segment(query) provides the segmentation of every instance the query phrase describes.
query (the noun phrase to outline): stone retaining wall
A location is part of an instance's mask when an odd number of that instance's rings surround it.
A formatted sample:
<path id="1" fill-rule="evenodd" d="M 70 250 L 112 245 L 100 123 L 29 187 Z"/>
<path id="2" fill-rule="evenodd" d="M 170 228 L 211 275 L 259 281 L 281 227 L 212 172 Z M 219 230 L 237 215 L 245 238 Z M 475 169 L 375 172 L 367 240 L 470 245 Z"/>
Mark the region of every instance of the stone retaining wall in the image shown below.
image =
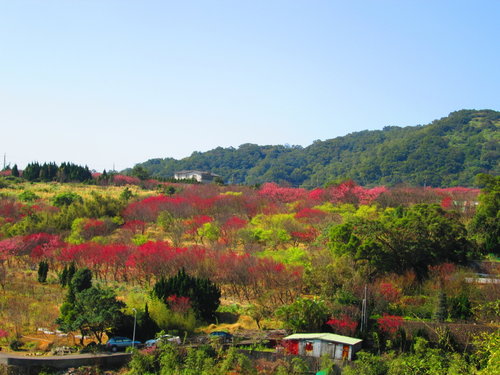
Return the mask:
<path id="1" fill-rule="evenodd" d="M 119 354 L 107 354 L 85 355 L 70 355 L 62 357 L 37 357 L 39 358 L 16 356 L 6 356 L 4 355 L 0 357 L 0 375 L 35 375 L 44 369 L 54 369 L 59 370 L 71 368 L 75 368 L 85 366 L 97 366 L 104 369 L 121 368 L 130 360 L 131 354 L 127 353 L 121 353 Z"/>

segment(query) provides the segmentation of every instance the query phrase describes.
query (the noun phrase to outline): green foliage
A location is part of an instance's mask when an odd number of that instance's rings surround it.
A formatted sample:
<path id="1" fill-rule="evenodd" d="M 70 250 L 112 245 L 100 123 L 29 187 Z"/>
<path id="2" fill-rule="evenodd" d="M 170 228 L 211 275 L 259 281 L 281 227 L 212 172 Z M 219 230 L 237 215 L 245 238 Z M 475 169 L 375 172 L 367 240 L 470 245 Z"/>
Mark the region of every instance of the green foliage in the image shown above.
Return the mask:
<path id="1" fill-rule="evenodd" d="M 200 169 L 207 170 L 222 176 L 229 184 L 233 183 L 250 185 L 267 182 L 285 183 L 293 186 L 314 187 L 322 186 L 333 179 L 340 177 L 351 179 L 362 185 L 395 185 L 401 183 L 424 186 L 472 186 L 475 175 L 480 171 L 498 175 L 500 168 L 497 142 L 500 123 L 500 113 L 492 110 L 461 110 L 425 126 L 401 127 L 389 126 L 381 130 L 356 132 L 345 136 L 323 141 L 317 141 L 305 148 L 298 146 L 260 146 L 253 144 L 243 144 L 236 149 L 219 147 L 203 153 L 195 152 L 190 156 L 181 160 L 171 159 L 153 159 L 139 165 L 155 176 L 170 177 L 178 170 Z"/>
<path id="2" fill-rule="evenodd" d="M 445 321 L 448 317 L 448 310 L 447 299 L 446 295 L 443 291 L 439 291 L 438 297 L 435 311 L 433 317 L 436 321 L 441 322 Z"/>
<path id="3" fill-rule="evenodd" d="M 291 329 L 295 332 L 313 332 L 321 330 L 321 329 L 327 320 L 328 316 L 328 311 L 323 301 L 318 299 L 312 299 L 298 298 L 296 301 L 289 305 L 283 306 L 277 309 L 276 312 L 277 317 L 284 322 L 285 327 Z"/>
<path id="4" fill-rule="evenodd" d="M 131 176 L 139 178 L 141 180 L 146 180 L 150 178 L 151 176 L 147 169 L 142 166 L 138 164 L 134 166 L 130 173 Z"/>
<path id="5" fill-rule="evenodd" d="M 467 375 L 474 372 L 473 367 L 461 356 L 457 354 L 451 355 L 446 355 L 439 349 L 434 349 L 429 346 L 427 340 L 417 337 L 413 349 L 413 353 L 402 354 L 389 362 L 388 375 L 402 375 L 411 374 L 434 375 L 446 374 L 461 375 Z"/>
<path id="6" fill-rule="evenodd" d="M 136 234 L 131 240 L 134 245 L 139 246 L 148 242 L 149 240 L 148 236 L 143 234 Z"/>
<path id="7" fill-rule="evenodd" d="M 14 351 L 16 351 L 20 350 L 23 345 L 23 342 L 17 339 L 16 339 L 9 341 L 9 348 Z"/>
<path id="8" fill-rule="evenodd" d="M 387 373 L 388 367 L 387 361 L 383 358 L 370 353 L 361 351 L 356 354 L 357 359 L 353 363 L 355 367 L 348 366 L 343 369 L 342 374 L 345 375 L 384 375 Z"/>
<path id="9" fill-rule="evenodd" d="M 79 330 L 83 333 L 92 333 L 101 345 L 103 335 L 106 331 L 112 328 L 119 320 L 122 314 L 121 309 L 125 306 L 124 303 L 116 299 L 115 293 L 110 289 L 95 287 L 92 287 L 76 292 L 74 300 L 70 305 L 67 301 L 61 308 L 61 316 L 57 321 L 63 331 L 70 331 Z"/>
<path id="10" fill-rule="evenodd" d="M 56 195 L 52 198 L 52 204 L 57 207 L 69 206 L 70 205 L 76 202 L 82 203 L 83 199 L 77 194 L 73 192 L 64 192 Z"/>
<path id="11" fill-rule="evenodd" d="M 188 297 L 191 305 L 198 318 L 203 319 L 207 321 L 213 319 L 215 313 L 220 303 L 221 292 L 218 286 L 208 279 L 194 277 L 187 274 L 183 268 L 175 276 L 168 278 L 162 278 L 153 286 L 153 295 L 165 303 L 167 303 L 167 298 L 171 296 L 184 297 Z"/>
<path id="12" fill-rule="evenodd" d="M 72 279 L 76 271 L 76 266 L 74 262 L 72 262 L 69 266 L 65 265 L 59 276 L 59 282 L 63 287 L 68 286 L 69 286 Z"/>
<path id="13" fill-rule="evenodd" d="M 264 258 L 271 258 L 278 262 L 285 264 L 301 266 L 307 266 L 310 262 L 309 258 L 308 253 L 304 248 L 296 247 L 289 247 L 291 248 L 276 250 L 268 249 L 260 252 L 255 255 Z"/>
<path id="14" fill-rule="evenodd" d="M 122 192 L 121 192 L 119 197 L 121 200 L 128 201 L 134 196 L 131 190 L 127 187 L 126 186 Z"/>
<path id="15" fill-rule="evenodd" d="M 11 171 L 11 175 L 15 177 L 19 177 L 20 175 L 17 164 L 14 164 L 14 165 Z"/>
<path id="16" fill-rule="evenodd" d="M 88 289 L 92 287 L 92 275 L 91 271 L 87 268 L 81 268 L 76 271 L 72 277 L 69 284 L 70 288 L 74 293 L 78 293 L 84 291 L 82 290 Z"/>
<path id="17" fill-rule="evenodd" d="M 209 223 L 204 223 L 197 231 L 198 236 L 200 237 L 202 241 L 205 239 L 211 242 L 216 242 L 220 236 L 220 230 L 217 225 L 212 222 L 207 222 Z"/>
<path id="18" fill-rule="evenodd" d="M 469 230 L 482 248 L 484 253 L 490 252 L 500 256 L 500 176 L 494 176 L 483 174 L 479 174 L 476 179 L 477 185 L 482 185 L 483 189 L 479 197 L 479 205 L 475 215 L 469 226 Z"/>
<path id="19" fill-rule="evenodd" d="M 24 202 L 33 202 L 39 199 L 40 199 L 40 197 L 31 191 L 27 190 L 25 190 L 25 191 L 18 195 L 19 200 L 23 201 Z"/>
<path id="20" fill-rule="evenodd" d="M 83 167 L 70 163 L 63 163 L 59 166 L 55 163 L 45 163 L 41 166 L 38 162 L 34 162 L 27 165 L 23 172 L 23 178 L 29 181 L 48 181 L 71 182 L 75 182 L 77 181 L 82 182 L 87 181 L 92 179 L 92 175 L 87 166 Z"/>
<path id="21" fill-rule="evenodd" d="M 252 218 L 251 223 L 250 230 L 255 241 L 267 244 L 273 247 L 285 244 L 292 239 L 290 232 L 301 229 L 300 224 L 295 219 L 293 214 L 282 214 L 268 215 L 258 214 Z"/>
<path id="22" fill-rule="evenodd" d="M 474 359 L 480 370 L 477 375 L 495 375 L 500 373 L 500 330 L 497 330 L 489 334 L 485 333 L 475 339 L 474 344 L 477 349 L 474 355 Z"/>
<path id="23" fill-rule="evenodd" d="M 137 317 L 137 335 L 138 339 L 145 340 L 155 336 L 160 329 L 158 325 L 152 318 L 149 312 L 148 304 L 146 304 L 143 312 L 140 312 Z"/>
<path id="24" fill-rule="evenodd" d="M 195 348 L 189 348 L 183 352 L 181 348 L 172 345 L 168 343 L 164 343 L 155 351 L 151 352 L 143 351 L 135 351 L 129 364 L 129 371 L 125 374 L 130 375 L 157 374 L 168 375 L 213 375 L 237 373 L 243 375 L 253 375 L 258 373 L 248 358 L 244 355 L 239 353 L 233 348 L 225 352 L 221 351 L 217 353 L 209 346 L 202 346 Z M 299 365 L 296 364 L 297 371 L 291 372 L 291 374 L 299 374 Z"/>
<path id="25" fill-rule="evenodd" d="M 48 269 L 49 271 L 49 265 L 47 261 L 43 260 L 39 262 L 38 271 L 38 281 L 41 283 L 45 283 L 47 279 Z"/>
<path id="26" fill-rule="evenodd" d="M 471 303 L 467 294 L 462 291 L 458 296 L 453 297 L 449 298 L 449 311 L 451 319 L 467 320 L 472 317 L 472 307 Z"/>
<path id="27" fill-rule="evenodd" d="M 337 255 L 349 254 L 359 260 L 366 260 L 379 272 L 394 272 L 403 273 L 408 270 L 414 270 L 419 277 L 426 277 L 429 266 L 444 262 L 464 263 L 472 253 L 473 247 L 466 237 L 466 229 L 459 220 L 436 205 L 418 204 L 409 208 L 387 209 L 380 218 L 372 219 L 356 218 L 339 225 L 335 225 L 328 229 L 327 234 L 329 248 Z"/>

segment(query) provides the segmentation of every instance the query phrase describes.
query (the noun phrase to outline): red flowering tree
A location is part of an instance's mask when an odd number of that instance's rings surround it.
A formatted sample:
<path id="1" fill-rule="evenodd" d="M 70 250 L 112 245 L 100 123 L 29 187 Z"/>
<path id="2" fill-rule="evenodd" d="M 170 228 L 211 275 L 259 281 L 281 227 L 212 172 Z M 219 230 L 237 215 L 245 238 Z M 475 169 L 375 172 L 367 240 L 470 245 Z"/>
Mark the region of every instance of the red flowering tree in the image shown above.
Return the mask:
<path id="1" fill-rule="evenodd" d="M 237 232 L 241 229 L 245 227 L 248 223 L 247 221 L 236 216 L 231 216 L 233 217 L 228 218 L 225 222 L 221 227 L 221 242 L 227 245 L 233 244 L 236 242 Z"/>
<path id="2" fill-rule="evenodd" d="M 281 187 L 274 183 L 264 183 L 259 191 L 259 195 L 267 198 L 272 201 L 277 202 L 284 203 L 288 203 L 300 200 L 306 198 L 308 194 L 306 190 L 301 188 L 295 188 Z"/>
<path id="3" fill-rule="evenodd" d="M 199 229 L 203 227 L 204 224 L 213 222 L 213 217 L 205 215 L 197 215 L 192 218 L 187 220 L 185 220 L 186 234 L 191 237 L 197 242 L 201 242 L 201 237 L 199 234 Z"/>
<path id="4" fill-rule="evenodd" d="M 354 335 L 358 326 L 358 321 L 353 320 L 351 317 L 346 314 L 343 314 L 338 318 L 333 317 L 325 323 L 332 328 L 334 332 L 343 335 L 350 336 Z"/>
<path id="5" fill-rule="evenodd" d="M 5 330 L 1 329 L 0 330 L 0 339 L 5 338 L 7 338 L 9 336 L 9 332 Z"/>
<path id="6" fill-rule="evenodd" d="M 129 231 L 134 234 L 144 234 L 146 224 L 144 221 L 136 220 L 132 220 L 124 223 L 122 227 L 122 230 Z"/>
<path id="7" fill-rule="evenodd" d="M 403 319 L 401 316 L 397 316 L 393 315 L 383 314 L 383 316 L 377 319 L 377 323 L 380 331 L 389 335 L 389 336 L 393 336 L 402 325 L 403 323 Z"/>
<path id="8" fill-rule="evenodd" d="M 318 209 L 310 208 L 304 208 L 295 214 L 295 218 L 308 223 L 315 223 L 319 222 L 325 218 L 326 214 L 325 212 Z"/>
<path id="9" fill-rule="evenodd" d="M 167 297 L 166 301 L 169 308 L 174 312 L 185 314 L 191 309 L 191 305 L 190 298 L 188 297 L 173 295 L 171 295 Z"/>
<path id="10" fill-rule="evenodd" d="M 0 198 L 0 218 L 4 218 L 5 221 L 10 222 L 14 222 L 22 218 L 25 214 L 26 206 L 12 198 Z"/>
<path id="11" fill-rule="evenodd" d="M 140 179 L 136 177 L 128 176 L 118 174 L 113 176 L 113 181 L 114 185 L 118 186 L 133 185 L 139 185 L 141 181 L 140 180 Z"/>
<path id="12" fill-rule="evenodd" d="M 139 246 L 136 250 L 132 252 L 127 260 L 126 264 L 134 274 L 138 280 L 144 280 L 149 284 L 152 277 L 159 277 L 173 274 L 183 266 L 184 262 L 179 261 L 183 259 L 182 255 L 189 250 L 186 248 L 179 248 L 171 246 L 168 242 L 158 241 L 150 241 Z"/>
<path id="13" fill-rule="evenodd" d="M 174 218 L 183 217 L 189 217 L 192 210 L 192 207 L 186 199 L 181 197 L 172 197 L 161 195 L 159 196 L 149 197 L 137 202 L 130 203 L 125 209 L 123 213 L 124 218 L 128 221 L 134 220 L 138 220 L 146 222 L 152 222 L 157 220 L 158 216 L 161 211 L 168 211 Z"/>
<path id="14" fill-rule="evenodd" d="M 318 230 L 312 227 L 310 227 L 306 229 L 301 231 L 292 231 L 291 234 L 292 238 L 295 242 L 294 246 L 295 245 L 300 242 L 301 243 L 308 243 L 312 242 L 317 238 L 318 234 Z"/>
<path id="15" fill-rule="evenodd" d="M 378 294 L 386 301 L 392 303 L 398 302 L 401 296 L 401 289 L 397 288 L 393 283 L 389 282 L 381 282 L 378 287 Z"/>

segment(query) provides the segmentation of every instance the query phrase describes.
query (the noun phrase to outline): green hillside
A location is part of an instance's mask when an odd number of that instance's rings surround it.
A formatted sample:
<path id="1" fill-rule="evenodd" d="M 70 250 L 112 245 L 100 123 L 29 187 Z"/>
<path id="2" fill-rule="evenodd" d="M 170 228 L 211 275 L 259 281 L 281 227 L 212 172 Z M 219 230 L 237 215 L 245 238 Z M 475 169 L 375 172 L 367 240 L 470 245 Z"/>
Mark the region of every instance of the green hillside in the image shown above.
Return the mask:
<path id="1" fill-rule="evenodd" d="M 153 175 L 160 177 L 172 177 L 175 171 L 186 169 L 196 169 L 208 171 L 221 175 L 227 183 L 256 184 L 266 182 L 274 182 L 306 187 L 318 186 L 333 180 L 350 178 L 362 185 L 393 185 L 401 183 L 423 186 L 471 186 L 475 175 L 479 173 L 500 174 L 499 145 L 500 112 L 491 110 L 460 110 L 424 126 L 399 127 L 391 126 L 380 130 L 355 132 L 342 137 L 321 141 L 316 141 L 308 147 L 275 145 L 261 146 L 253 144 L 244 144 L 236 148 L 218 148 L 205 152 L 195 152 L 189 157 L 179 160 L 170 158 L 149 160 L 141 165 Z"/>

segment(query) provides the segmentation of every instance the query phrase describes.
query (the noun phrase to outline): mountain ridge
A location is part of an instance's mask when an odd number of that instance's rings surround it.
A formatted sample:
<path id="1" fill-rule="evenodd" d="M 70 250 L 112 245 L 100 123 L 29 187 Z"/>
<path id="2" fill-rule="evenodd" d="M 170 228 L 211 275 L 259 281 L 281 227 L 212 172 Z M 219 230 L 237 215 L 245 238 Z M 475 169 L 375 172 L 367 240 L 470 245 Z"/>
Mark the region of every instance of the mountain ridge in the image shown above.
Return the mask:
<path id="1" fill-rule="evenodd" d="M 426 125 L 404 126 L 387 126 L 380 130 L 365 130 L 322 141 L 318 140 L 307 146 L 241 144 L 238 148 L 224 148 L 220 147 L 204 152 L 195 151 L 188 157 L 178 160 L 171 158 L 155 158 L 139 164 L 154 176 L 168 178 L 176 171 L 190 169 L 206 170 L 221 175 L 226 183 L 255 184 L 270 182 L 311 188 L 339 179 L 351 179 L 364 186 L 406 184 L 420 186 L 472 186 L 474 177 L 479 173 L 500 174 L 500 147 L 499 143 L 500 111 L 486 110 L 459 110 Z"/>

